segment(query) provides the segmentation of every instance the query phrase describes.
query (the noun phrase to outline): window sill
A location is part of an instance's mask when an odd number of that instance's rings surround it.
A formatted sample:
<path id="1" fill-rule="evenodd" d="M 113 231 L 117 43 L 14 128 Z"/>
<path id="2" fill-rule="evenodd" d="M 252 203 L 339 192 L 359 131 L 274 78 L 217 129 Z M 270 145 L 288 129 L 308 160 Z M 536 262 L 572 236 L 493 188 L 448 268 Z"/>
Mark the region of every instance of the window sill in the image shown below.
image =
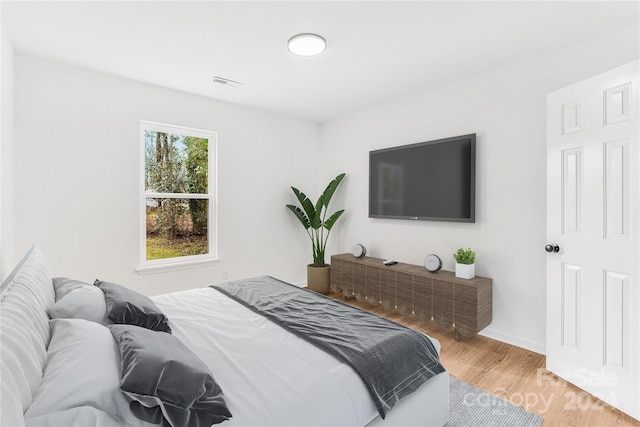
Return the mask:
<path id="1" fill-rule="evenodd" d="M 218 264 L 221 261 L 217 258 L 209 258 L 207 259 L 195 260 L 152 265 L 140 266 L 135 269 L 135 272 L 140 275 L 144 275 L 155 274 L 188 269 L 207 267 Z"/>

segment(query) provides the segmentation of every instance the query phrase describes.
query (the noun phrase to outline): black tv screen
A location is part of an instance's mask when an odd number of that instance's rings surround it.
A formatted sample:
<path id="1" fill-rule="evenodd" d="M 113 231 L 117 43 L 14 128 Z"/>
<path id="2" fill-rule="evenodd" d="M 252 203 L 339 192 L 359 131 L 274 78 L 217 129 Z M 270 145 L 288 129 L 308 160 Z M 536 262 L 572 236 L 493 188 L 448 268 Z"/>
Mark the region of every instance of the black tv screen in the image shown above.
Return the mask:
<path id="1" fill-rule="evenodd" d="M 370 151 L 369 218 L 392 218 L 418 220 L 462 222 L 475 222 L 475 150 L 476 134 L 460 136 L 384 149 Z"/>

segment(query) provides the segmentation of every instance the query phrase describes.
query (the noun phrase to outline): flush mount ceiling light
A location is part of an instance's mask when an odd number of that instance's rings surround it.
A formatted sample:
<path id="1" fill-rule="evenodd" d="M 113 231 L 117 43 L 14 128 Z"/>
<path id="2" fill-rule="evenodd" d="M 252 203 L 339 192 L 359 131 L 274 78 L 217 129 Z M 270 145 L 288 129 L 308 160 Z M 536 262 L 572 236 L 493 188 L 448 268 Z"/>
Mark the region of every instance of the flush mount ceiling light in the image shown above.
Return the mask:
<path id="1" fill-rule="evenodd" d="M 322 37 L 316 34 L 310 33 L 302 33 L 294 36 L 290 38 L 287 45 L 290 52 L 296 55 L 303 56 L 313 56 L 322 53 L 326 47 L 326 40 Z"/>

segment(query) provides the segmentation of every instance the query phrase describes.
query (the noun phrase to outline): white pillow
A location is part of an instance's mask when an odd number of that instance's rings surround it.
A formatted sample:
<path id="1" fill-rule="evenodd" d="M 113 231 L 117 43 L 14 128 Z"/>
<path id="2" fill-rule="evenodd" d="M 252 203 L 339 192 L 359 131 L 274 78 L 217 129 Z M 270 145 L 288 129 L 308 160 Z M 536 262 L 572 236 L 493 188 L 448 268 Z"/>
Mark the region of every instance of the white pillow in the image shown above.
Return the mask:
<path id="1" fill-rule="evenodd" d="M 107 318 L 105 296 L 102 290 L 95 286 L 88 284 L 78 287 L 66 294 L 55 303 L 47 308 L 47 312 L 52 319 L 56 319 L 60 318 L 64 319 L 71 318 L 88 320 L 99 323 L 103 325 L 107 325 L 111 323 Z"/>
<path id="2" fill-rule="evenodd" d="M 28 427 L 57 426 L 89 426 L 112 427 L 123 427 L 123 421 L 112 417 L 103 411 L 89 406 L 83 406 L 56 412 L 50 413 L 26 419 L 24 425 Z"/>
<path id="3" fill-rule="evenodd" d="M 104 412 L 110 417 L 127 424 L 151 426 L 132 415 L 119 387 L 120 373 L 119 349 L 109 329 L 97 323 L 80 319 L 56 319 L 50 321 L 52 328 L 52 336 L 48 351 L 48 359 L 42 383 L 34 395 L 33 401 L 25 413 L 25 424 L 33 423 L 48 425 L 60 425 L 61 417 L 77 416 L 86 418 L 87 412 L 80 410 L 63 413 L 72 409 L 87 406 L 92 407 Z M 62 425 L 75 425 L 67 422 Z"/>
<path id="4" fill-rule="evenodd" d="M 92 284 L 74 279 L 69 278 L 65 277 L 53 277 L 52 281 L 55 293 L 56 301 L 59 300 L 74 290 L 82 287 L 89 286 L 93 286 Z"/>

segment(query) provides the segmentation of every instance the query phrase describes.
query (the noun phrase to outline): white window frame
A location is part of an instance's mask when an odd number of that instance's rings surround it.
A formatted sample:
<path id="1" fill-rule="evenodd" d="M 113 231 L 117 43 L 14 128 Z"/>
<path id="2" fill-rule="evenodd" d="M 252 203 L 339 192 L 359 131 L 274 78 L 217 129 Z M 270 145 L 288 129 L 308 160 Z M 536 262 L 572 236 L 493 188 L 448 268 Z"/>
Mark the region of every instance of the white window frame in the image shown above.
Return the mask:
<path id="1" fill-rule="evenodd" d="M 140 180 L 139 184 L 140 192 L 139 204 L 140 254 L 140 263 L 136 270 L 137 274 L 150 274 L 189 268 L 199 267 L 218 262 L 217 191 L 217 132 L 146 121 L 140 121 Z M 182 135 L 208 139 L 208 194 L 180 193 L 164 193 L 148 192 L 145 187 L 145 131 L 161 132 L 169 134 Z M 205 199 L 209 200 L 207 237 L 209 253 L 205 254 L 185 256 L 152 260 L 147 260 L 146 249 L 146 198 L 158 198 Z"/>

